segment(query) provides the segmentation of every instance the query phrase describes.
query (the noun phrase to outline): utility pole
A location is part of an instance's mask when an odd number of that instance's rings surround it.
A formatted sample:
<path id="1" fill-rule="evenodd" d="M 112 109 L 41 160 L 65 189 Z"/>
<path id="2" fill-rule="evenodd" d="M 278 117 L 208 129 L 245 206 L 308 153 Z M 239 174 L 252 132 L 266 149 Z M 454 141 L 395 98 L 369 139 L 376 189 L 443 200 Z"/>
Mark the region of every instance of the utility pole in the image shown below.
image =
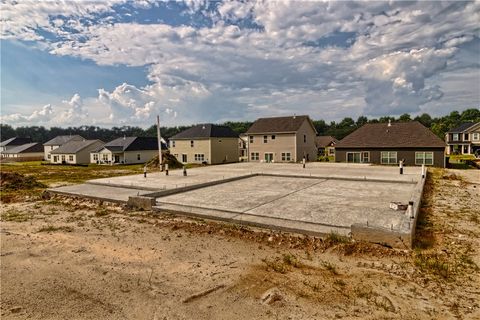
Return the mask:
<path id="1" fill-rule="evenodd" d="M 160 119 L 158 114 L 157 116 L 157 136 L 158 142 L 159 160 L 159 167 L 162 172 L 162 147 L 161 142 L 160 125 Z"/>

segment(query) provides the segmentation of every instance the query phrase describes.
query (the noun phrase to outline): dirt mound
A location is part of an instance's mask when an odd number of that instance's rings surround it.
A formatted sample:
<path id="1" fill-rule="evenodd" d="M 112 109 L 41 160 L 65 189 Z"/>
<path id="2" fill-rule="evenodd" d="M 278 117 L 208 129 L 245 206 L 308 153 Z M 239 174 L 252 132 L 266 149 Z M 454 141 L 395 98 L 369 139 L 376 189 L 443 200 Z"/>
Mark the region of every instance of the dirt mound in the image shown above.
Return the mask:
<path id="1" fill-rule="evenodd" d="M 0 189 L 2 190 L 9 191 L 31 189 L 38 188 L 42 188 L 46 187 L 46 185 L 38 181 L 32 176 L 27 176 L 14 172 L 0 172 Z"/>
<path id="2" fill-rule="evenodd" d="M 183 164 L 178 161 L 174 155 L 170 154 L 169 150 L 164 152 L 162 152 L 162 164 L 167 164 L 169 165 L 169 169 L 173 169 L 182 168 Z M 159 158 L 160 157 L 156 156 L 153 158 L 148 162 L 147 163 L 147 167 L 150 168 L 158 168 L 159 166 Z"/>

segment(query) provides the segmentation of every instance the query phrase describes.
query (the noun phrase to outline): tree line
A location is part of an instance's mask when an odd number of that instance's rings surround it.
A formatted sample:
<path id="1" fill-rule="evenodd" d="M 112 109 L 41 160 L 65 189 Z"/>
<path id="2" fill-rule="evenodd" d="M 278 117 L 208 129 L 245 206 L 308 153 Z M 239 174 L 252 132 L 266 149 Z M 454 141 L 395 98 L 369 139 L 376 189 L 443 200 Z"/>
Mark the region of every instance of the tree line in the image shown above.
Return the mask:
<path id="1" fill-rule="evenodd" d="M 385 123 L 389 121 L 396 122 L 418 121 L 430 129 L 438 136 L 443 139 L 446 132 L 464 122 L 480 122 L 480 110 L 477 108 L 471 108 L 461 112 L 453 111 L 448 115 L 433 118 L 429 114 L 425 113 L 412 119 L 410 115 L 406 113 L 397 118 L 388 116 L 370 119 L 364 116 L 360 116 L 356 121 L 348 116 L 339 122 L 332 121 L 329 123 L 323 120 L 314 120 L 313 123 L 319 135 L 330 135 L 340 140 L 358 128 L 367 123 Z M 62 127 L 52 127 L 48 129 L 42 126 L 24 126 L 15 128 L 10 125 L 1 123 L 0 128 L 1 141 L 14 137 L 29 137 L 34 141 L 43 143 L 60 135 L 80 135 L 87 139 L 98 139 L 107 142 L 120 137 L 127 136 L 156 136 L 156 124 L 146 129 L 134 126 L 124 126 L 120 127 L 104 128 L 96 126 L 85 126 L 61 128 Z M 222 124 L 229 127 L 239 134 L 245 133 L 253 122 L 246 121 L 242 122 L 233 122 L 229 121 Z M 175 127 L 161 127 L 161 136 L 167 139 L 184 130 L 193 126 L 179 126 Z"/>

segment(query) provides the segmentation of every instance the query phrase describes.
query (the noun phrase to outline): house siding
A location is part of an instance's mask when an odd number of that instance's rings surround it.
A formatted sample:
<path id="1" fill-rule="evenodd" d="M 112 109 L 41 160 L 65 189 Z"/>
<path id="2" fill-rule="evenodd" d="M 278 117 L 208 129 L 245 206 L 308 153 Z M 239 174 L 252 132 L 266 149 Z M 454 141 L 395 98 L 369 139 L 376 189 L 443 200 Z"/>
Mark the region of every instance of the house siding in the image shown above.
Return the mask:
<path id="1" fill-rule="evenodd" d="M 227 163 L 238 162 L 239 158 L 238 155 L 239 151 L 238 138 L 210 138 L 211 156 L 211 163 L 214 164 Z"/>
<path id="2" fill-rule="evenodd" d="M 135 164 L 144 163 L 149 161 L 158 154 L 158 150 L 141 150 L 137 151 L 127 151 L 122 154 L 124 154 L 124 158 L 123 160 L 125 164 Z M 140 154 L 140 159 L 139 161 L 136 154 Z M 122 161 L 122 158 L 120 158 L 120 161 Z"/>
<path id="3" fill-rule="evenodd" d="M 445 136 L 445 140 L 447 144 L 446 149 L 446 154 L 452 154 L 456 152 L 463 154 L 480 154 L 480 123 L 477 123 L 468 129 L 464 131 L 460 132 L 454 132 L 458 134 L 458 140 L 453 140 L 454 133 L 448 132 Z M 464 136 L 467 135 L 467 137 Z"/>
<path id="4" fill-rule="evenodd" d="M 405 159 L 404 165 L 409 166 L 415 166 L 415 152 L 433 152 L 433 167 L 445 167 L 445 159 L 444 148 L 381 148 L 342 148 L 336 147 L 335 152 L 335 162 L 347 162 L 347 152 L 370 152 L 370 159 L 369 163 L 376 164 L 381 164 L 381 151 L 392 151 L 397 152 L 397 161 L 400 161 L 401 159 Z"/>
<path id="5" fill-rule="evenodd" d="M 255 162 L 260 162 L 261 160 L 265 160 L 265 153 L 273 153 L 273 158 L 274 162 L 282 162 L 281 155 L 283 153 L 291 153 L 291 161 L 296 161 L 295 142 L 298 139 L 294 133 L 270 133 L 268 134 L 249 134 L 248 147 L 248 161 Z M 259 161 L 251 160 L 251 153 L 259 153 Z M 264 136 L 267 136 L 267 143 L 264 143 Z M 250 143 L 250 137 L 253 136 L 253 143 Z M 275 135 L 275 139 L 272 141 L 272 135 Z"/>
<path id="6" fill-rule="evenodd" d="M 204 159 L 208 164 L 212 164 L 212 159 L 210 151 L 211 143 L 210 139 L 189 139 L 185 140 L 174 140 L 175 144 L 175 147 L 170 146 L 170 153 L 176 156 L 178 161 L 183 163 L 182 158 L 182 154 L 187 154 L 187 161 L 184 163 L 201 163 L 201 161 L 195 161 L 194 154 L 204 154 Z M 191 141 L 194 141 L 194 145 L 195 146 L 191 147 Z"/>
<path id="7" fill-rule="evenodd" d="M 308 161 L 316 161 L 317 157 L 317 152 L 318 152 L 315 141 L 316 134 L 315 130 L 311 126 L 309 121 L 304 121 L 303 123 L 297 132 L 296 137 L 296 142 L 297 154 L 296 161 L 300 161 L 305 156 Z M 304 142 L 304 136 L 306 136 L 306 142 Z"/>

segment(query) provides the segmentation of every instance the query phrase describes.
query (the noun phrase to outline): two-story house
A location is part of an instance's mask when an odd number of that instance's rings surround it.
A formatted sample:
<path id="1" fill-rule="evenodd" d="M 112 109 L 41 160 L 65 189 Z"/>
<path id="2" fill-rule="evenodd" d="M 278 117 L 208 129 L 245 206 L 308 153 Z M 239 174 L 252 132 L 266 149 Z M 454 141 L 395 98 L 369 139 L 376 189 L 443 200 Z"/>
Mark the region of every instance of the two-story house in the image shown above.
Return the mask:
<path id="1" fill-rule="evenodd" d="M 58 136 L 50 140 L 43 144 L 44 148 L 44 160 L 51 161 L 51 152 L 56 149 L 68 142 L 71 141 L 81 141 L 85 140 L 84 138 L 78 135 L 66 135 L 64 136 Z"/>
<path id="2" fill-rule="evenodd" d="M 239 158 L 239 135 L 229 127 L 211 124 L 201 124 L 190 128 L 179 133 L 170 138 L 170 153 L 174 155 L 180 163 L 197 163 L 216 164 L 238 162 Z"/>
<path id="3" fill-rule="evenodd" d="M 267 118 L 260 118 L 254 122 L 247 132 L 248 138 L 248 147 L 249 161 L 268 162 L 295 162 L 300 161 L 304 158 L 308 161 L 315 161 L 317 156 L 317 148 L 315 143 L 315 139 L 317 132 L 310 118 L 304 114 L 300 116 L 277 117 Z"/>
<path id="4" fill-rule="evenodd" d="M 447 132 L 445 136 L 445 142 L 447 143 L 447 147 L 446 154 L 473 154 L 480 158 L 480 122 L 477 123 L 473 122 L 466 122 Z"/>

